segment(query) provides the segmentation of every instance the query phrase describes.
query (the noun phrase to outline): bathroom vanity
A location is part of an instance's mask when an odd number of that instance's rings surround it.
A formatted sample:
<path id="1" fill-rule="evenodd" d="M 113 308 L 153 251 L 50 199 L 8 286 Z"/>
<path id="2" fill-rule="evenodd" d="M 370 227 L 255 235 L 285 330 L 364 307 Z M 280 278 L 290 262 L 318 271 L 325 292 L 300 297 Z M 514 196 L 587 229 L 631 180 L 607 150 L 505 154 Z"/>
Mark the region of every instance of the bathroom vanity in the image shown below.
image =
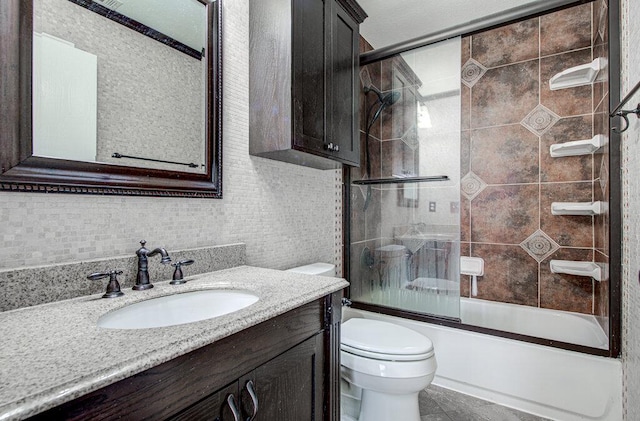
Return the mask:
<path id="1" fill-rule="evenodd" d="M 149 291 L 125 291 L 126 296 L 114 299 L 102 299 L 97 295 L 0 313 L 0 330 L 5 340 L 0 351 L 3 386 L 0 390 L 0 419 L 131 419 L 218 420 L 251 419 L 257 409 L 256 420 L 339 420 L 339 333 L 342 289 L 348 284 L 343 279 L 311 276 L 242 266 L 187 278 L 187 284 L 176 287 L 162 281 Z M 97 320 L 105 313 L 142 300 L 180 292 L 196 291 L 203 289 L 240 289 L 250 291 L 259 296 L 258 302 L 241 310 L 212 319 L 186 324 L 149 329 L 107 329 L 98 327 Z"/>

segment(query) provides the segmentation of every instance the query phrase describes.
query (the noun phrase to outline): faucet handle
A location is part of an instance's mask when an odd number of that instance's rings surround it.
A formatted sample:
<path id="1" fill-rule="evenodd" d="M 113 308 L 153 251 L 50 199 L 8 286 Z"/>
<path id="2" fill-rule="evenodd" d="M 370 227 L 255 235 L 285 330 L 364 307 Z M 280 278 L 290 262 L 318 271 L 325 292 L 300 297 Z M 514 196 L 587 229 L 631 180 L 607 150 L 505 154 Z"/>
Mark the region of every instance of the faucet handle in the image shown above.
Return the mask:
<path id="1" fill-rule="evenodd" d="M 194 260 L 190 259 L 186 260 L 182 260 L 175 263 L 171 265 L 176 268 L 175 269 L 172 279 L 173 280 L 169 283 L 173 285 L 183 284 L 187 282 L 183 279 L 183 273 L 181 267 L 182 266 L 186 266 L 190 265 L 194 263 Z"/>
<path id="2" fill-rule="evenodd" d="M 150 251 L 144 246 L 146 245 L 146 241 L 144 240 L 142 240 L 138 243 L 140 243 L 140 248 L 136 251 L 136 255 L 141 256 L 146 256 L 146 254 Z"/>
<path id="3" fill-rule="evenodd" d="M 117 279 L 117 275 L 124 273 L 120 270 L 112 270 L 107 272 L 99 272 L 93 273 L 87 276 L 87 279 L 92 280 L 99 280 L 108 277 L 110 278 L 106 291 L 102 298 L 112 298 L 119 297 L 125 294 L 120 290 L 120 285 Z"/>

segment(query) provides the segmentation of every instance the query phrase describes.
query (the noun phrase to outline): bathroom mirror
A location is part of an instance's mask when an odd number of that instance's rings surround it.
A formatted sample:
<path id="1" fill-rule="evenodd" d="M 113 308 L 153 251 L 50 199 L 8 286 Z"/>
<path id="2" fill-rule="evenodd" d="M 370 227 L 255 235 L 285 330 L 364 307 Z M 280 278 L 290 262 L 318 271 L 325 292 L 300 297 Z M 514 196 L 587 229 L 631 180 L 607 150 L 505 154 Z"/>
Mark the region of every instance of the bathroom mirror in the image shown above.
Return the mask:
<path id="1" fill-rule="evenodd" d="M 0 26 L 3 30 L 0 46 L 1 115 L 0 134 L 0 190 L 220 198 L 222 194 L 221 117 L 221 0 L 165 0 L 161 1 L 123 0 L 4 0 L 0 6 Z"/>

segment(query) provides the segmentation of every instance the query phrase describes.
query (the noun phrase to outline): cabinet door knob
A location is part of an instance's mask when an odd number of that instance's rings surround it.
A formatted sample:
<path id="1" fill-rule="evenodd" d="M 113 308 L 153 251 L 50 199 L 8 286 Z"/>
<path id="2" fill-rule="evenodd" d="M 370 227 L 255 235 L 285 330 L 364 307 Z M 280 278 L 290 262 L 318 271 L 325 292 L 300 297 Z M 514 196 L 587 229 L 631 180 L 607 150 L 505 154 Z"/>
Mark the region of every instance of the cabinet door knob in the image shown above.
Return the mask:
<path id="1" fill-rule="evenodd" d="M 326 144 L 324 145 L 324 149 L 329 151 L 338 152 L 339 150 L 339 145 L 331 142 L 332 143 Z"/>
<path id="2" fill-rule="evenodd" d="M 253 421 L 255 418 L 257 414 L 258 410 L 258 401 L 257 394 L 256 394 L 252 380 L 250 380 L 246 383 L 245 387 L 249 394 L 251 398 L 253 406 L 253 413 L 250 417 L 245 420 L 247 421 Z"/>
<path id="3" fill-rule="evenodd" d="M 227 398 L 226 400 L 229 407 L 230 408 L 234 418 L 234 421 L 241 421 L 241 415 L 237 407 L 233 394 L 230 394 Z"/>

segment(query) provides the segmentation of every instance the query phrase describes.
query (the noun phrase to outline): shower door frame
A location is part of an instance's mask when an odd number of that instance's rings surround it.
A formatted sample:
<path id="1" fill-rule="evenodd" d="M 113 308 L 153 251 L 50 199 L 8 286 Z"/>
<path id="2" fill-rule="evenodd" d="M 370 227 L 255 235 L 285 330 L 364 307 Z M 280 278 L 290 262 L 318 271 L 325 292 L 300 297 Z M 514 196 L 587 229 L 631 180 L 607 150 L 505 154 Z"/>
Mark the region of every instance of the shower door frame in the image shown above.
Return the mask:
<path id="1" fill-rule="evenodd" d="M 346 287 L 345 294 L 352 308 L 480 333 L 583 353 L 614 358 L 621 357 L 621 329 L 622 243 L 621 172 L 611 170 L 621 168 L 620 145 L 621 135 L 612 130 L 609 126 L 609 203 L 619 204 L 609 208 L 609 313 L 609 349 L 607 350 L 580 345 L 467 324 L 453 319 L 350 300 L 350 288 Z M 516 8 L 506 12 L 494 15 L 408 41 L 360 54 L 360 66 L 380 61 L 401 53 L 433 44 L 457 36 L 468 36 L 497 27 L 536 17 L 578 5 L 591 3 L 596 0 L 552 0 L 541 4 L 537 4 Z M 619 0 L 609 0 L 608 8 L 609 90 L 609 110 L 614 109 L 620 101 L 620 6 Z M 351 176 L 349 167 L 343 167 L 343 239 L 343 275 L 348 281 L 350 276 L 350 248 L 351 244 L 350 225 L 350 214 Z"/>

